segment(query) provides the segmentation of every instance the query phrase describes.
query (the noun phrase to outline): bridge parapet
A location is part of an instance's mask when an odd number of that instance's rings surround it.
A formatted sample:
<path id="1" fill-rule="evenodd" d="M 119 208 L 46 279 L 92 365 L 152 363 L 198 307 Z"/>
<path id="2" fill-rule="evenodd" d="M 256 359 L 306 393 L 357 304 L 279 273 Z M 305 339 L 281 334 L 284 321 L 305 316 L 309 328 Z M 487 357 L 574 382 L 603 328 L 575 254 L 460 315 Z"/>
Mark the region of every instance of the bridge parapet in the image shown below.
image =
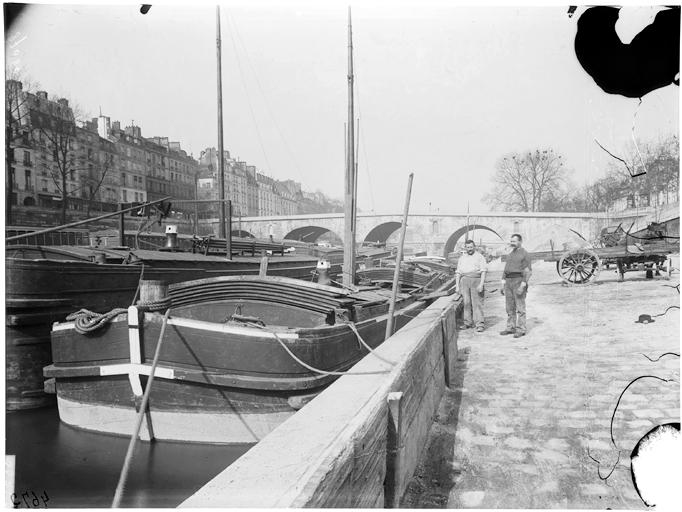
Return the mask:
<path id="1" fill-rule="evenodd" d="M 418 212 L 409 214 L 406 247 L 436 255 L 443 255 L 452 249 L 466 234 L 467 222 L 478 229 L 499 235 L 499 240 L 494 234 L 486 238 L 494 243 L 506 243 L 512 233 L 523 234 L 525 246 L 532 250 L 550 249 L 550 239 L 555 246 L 574 240 L 572 230 L 578 232 L 588 240 L 596 238 L 603 227 L 617 220 L 615 214 L 598 213 L 512 212 L 458 213 L 445 214 L 439 212 L 431 213 Z M 287 238 L 309 242 L 314 242 L 325 233 L 331 232 L 343 241 L 343 213 L 299 215 L 276 217 L 244 217 L 234 220 L 235 226 L 256 236 L 266 238 L 271 235 L 278 239 Z M 357 244 L 364 241 L 383 243 L 395 237 L 402 219 L 400 214 L 368 213 L 358 213 L 357 222 Z M 647 214 L 628 213 L 622 218 L 635 220 Z"/>

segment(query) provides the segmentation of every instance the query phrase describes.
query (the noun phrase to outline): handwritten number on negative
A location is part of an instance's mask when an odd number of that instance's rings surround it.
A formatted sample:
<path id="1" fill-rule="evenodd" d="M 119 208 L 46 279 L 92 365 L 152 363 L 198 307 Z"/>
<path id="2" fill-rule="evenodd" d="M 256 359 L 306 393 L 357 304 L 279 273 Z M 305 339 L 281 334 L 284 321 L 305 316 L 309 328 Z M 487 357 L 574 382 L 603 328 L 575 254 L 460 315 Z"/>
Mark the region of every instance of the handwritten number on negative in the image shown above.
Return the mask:
<path id="1" fill-rule="evenodd" d="M 18 499 L 16 494 L 14 493 L 11 494 L 11 500 L 14 508 L 20 508 L 23 501 L 23 503 L 26 508 L 39 508 L 41 504 L 40 500 L 42 500 L 44 507 L 47 508 L 47 503 L 49 500 L 49 496 L 45 490 L 39 497 L 34 491 L 26 491 L 21 494 L 21 500 Z M 33 497 L 31 499 L 30 493 Z"/>

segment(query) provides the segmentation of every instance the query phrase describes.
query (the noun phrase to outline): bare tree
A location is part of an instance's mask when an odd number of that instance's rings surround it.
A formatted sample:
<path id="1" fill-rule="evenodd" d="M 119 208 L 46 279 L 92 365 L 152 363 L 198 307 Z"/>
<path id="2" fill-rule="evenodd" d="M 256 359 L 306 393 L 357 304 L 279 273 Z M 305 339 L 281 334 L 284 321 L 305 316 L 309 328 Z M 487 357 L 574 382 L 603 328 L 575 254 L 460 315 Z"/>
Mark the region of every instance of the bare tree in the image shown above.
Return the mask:
<path id="1" fill-rule="evenodd" d="M 29 124 L 28 93 L 38 86 L 15 70 L 7 71 L 5 86 L 5 123 L 6 165 L 6 214 L 5 221 L 7 226 L 13 223 L 12 196 L 15 184 L 12 169 L 15 145 L 29 136 Z"/>
<path id="2" fill-rule="evenodd" d="M 666 196 L 665 202 L 669 203 L 671 194 L 676 194 L 679 190 L 679 138 L 675 135 L 671 135 L 660 140 L 647 142 L 638 141 L 636 146 L 631 147 L 623 153 L 627 166 L 623 163 L 613 162 L 609 165 L 607 176 L 598 182 L 605 190 L 605 200 L 607 206 L 624 197 L 629 197 L 629 205 L 633 204 L 637 198 L 646 198 L 647 203 L 643 206 L 648 206 L 648 199 L 653 196 L 657 196 L 662 193 Z M 637 171 L 633 177 L 631 170 Z"/>
<path id="3" fill-rule="evenodd" d="M 501 207 L 507 210 L 532 212 L 545 210 L 552 207 L 556 200 L 565 196 L 564 187 L 566 172 L 562 161 L 562 157 L 551 150 L 538 150 L 523 154 L 513 154 L 503 158 L 498 162 L 495 174 L 493 178 L 494 188 L 492 194 L 488 194 L 484 199 L 492 208 Z"/>
<path id="4" fill-rule="evenodd" d="M 605 176 L 582 187 L 569 187 L 572 192 L 566 205 L 571 211 L 602 212 L 613 207 L 618 201 L 627 198 L 629 205 L 642 204 L 636 199 L 655 197 L 662 193 L 665 197 L 664 202 L 668 203 L 677 196 L 679 188 L 679 141 L 677 135 L 672 135 L 655 142 L 637 142 L 637 148 L 631 145 L 617 158 L 622 158 L 625 162 L 615 160 L 609 164 Z"/>
<path id="5" fill-rule="evenodd" d="M 47 151 L 51 152 L 52 164 L 49 168 L 49 172 L 56 189 L 62 196 L 61 205 L 61 224 L 66 223 L 66 214 L 69 203 L 69 198 L 82 197 L 86 202 L 88 212 L 92 201 L 96 196 L 107 174 L 113 167 L 113 159 L 107 157 L 101 162 L 98 155 L 96 160 L 91 157 L 86 159 L 79 151 L 84 146 L 82 137 L 78 137 L 85 131 L 77 126 L 78 121 L 83 117 L 78 107 L 70 107 L 67 100 L 61 98 L 49 102 L 49 111 L 35 111 L 32 115 L 33 126 L 37 129 L 39 137 L 45 140 Z M 99 156 L 99 145 L 95 145 L 96 152 Z M 86 168 L 86 161 L 91 163 Z"/>

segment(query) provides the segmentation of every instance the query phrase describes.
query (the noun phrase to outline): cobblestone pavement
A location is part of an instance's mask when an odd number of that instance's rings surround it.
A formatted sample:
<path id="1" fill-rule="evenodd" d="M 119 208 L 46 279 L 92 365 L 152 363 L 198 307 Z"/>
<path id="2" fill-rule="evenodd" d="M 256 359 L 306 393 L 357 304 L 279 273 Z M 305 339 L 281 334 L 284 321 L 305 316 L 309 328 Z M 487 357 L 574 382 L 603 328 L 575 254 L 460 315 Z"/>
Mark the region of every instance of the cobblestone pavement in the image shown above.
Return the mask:
<path id="1" fill-rule="evenodd" d="M 486 299 L 486 332 L 461 331 L 459 340 L 458 383 L 444 397 L 431 432 L 426 454 L 400 503 L 405 507 L 646 509 L 633 487 L 630 472 L 630 453 L 639 439 L 656 425 L 680 421 L 679 357 L 667 356 L 656 362 L 648 361 L 642 353 L 654 359 L 664 352 L 679 352 L 679 310 L 673 309 L 650 324 L 635 323 L 640 314 L 661 314 L 669 305 L 679 305 L 679 295 L 673 286 L 680 282 L 677 274 L 670 279 L 645 280 L 642 272 L 627 274 L 624 283 L 617 282 L 614 274 L 603 272 L 598 284 L 571 288 L 560 283 L 550 263 L 537 265 L 528 294 L 528 334 L 520 340 L 498 334 L 505 326 L 504 300 L 497 290 Z M 624 394 L 612 425 L 615 448 L 611 440 L 611 419 L 618 397 L 631 380 L 645 374 L 677 381 L 665 382 L 651 378 L 639 379 Z M 487 288 L 499 287 L 494 281 Z"/>

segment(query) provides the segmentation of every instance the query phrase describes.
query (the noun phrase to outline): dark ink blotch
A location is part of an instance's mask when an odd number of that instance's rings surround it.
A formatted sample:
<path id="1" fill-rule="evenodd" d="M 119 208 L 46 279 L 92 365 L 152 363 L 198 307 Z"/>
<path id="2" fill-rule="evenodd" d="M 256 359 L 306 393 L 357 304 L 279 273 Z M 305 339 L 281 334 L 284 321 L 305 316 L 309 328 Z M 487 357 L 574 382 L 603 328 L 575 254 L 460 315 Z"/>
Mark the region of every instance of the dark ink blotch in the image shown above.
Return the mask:
<path id="1" fill-rule="evenodd" d="M 629 44 L 624 44 L 620 39 L 615 28 L 620 8 L 604 6 L 589 7 L 578 19 L 578 27 L 575 40 L 575 50 L 577 58 L 584 69 L 605 92 L 632 98 L 640 98 L 654 90 L 678 82 L 680 50 L 680 6 L 673 6 L 656 14 L 653 22 L 636 35 Z"/>
<path id="2" fill-rule="evenodd" d="M 669 423 L 656 426 L 644 435 L 636 445 L 631 454 L 631 461 L 637 458 L 642 447 L 649 442 L 652 437 L 660 432 L 671 429 L 680 431 L 680 422 Z M 641 501 L 648 507 L 652 507 L 657 504 L 648 503 L 642 496 L 638 486 L 636 474 L 632 463 L 631 462 L 630 470 L 633 484 Z"/>

